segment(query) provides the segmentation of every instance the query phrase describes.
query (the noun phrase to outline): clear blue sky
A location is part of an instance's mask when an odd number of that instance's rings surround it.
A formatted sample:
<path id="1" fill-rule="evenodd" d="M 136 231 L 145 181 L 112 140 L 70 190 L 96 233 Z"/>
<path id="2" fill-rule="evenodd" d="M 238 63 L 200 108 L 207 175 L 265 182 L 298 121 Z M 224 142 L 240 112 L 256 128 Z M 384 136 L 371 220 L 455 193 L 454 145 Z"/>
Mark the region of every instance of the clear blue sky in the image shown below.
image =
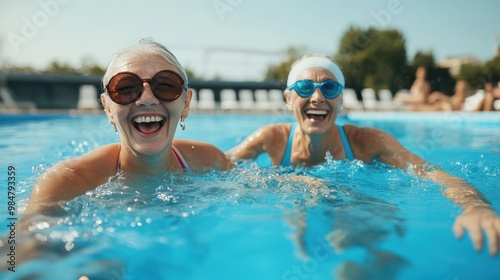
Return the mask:
<path id="1" fill-rule="evenodd" d="M 309 52 L 336 54 L 341 37 L 351 24 L 361 27 L 395 28 L 401 31 L 406 39 L 407 54 L 411 59 L 417 50 L 427 51 L 432 50 L 437 60 L 453 56 L 471 55 L 483 60 L 492 59 L 495 42 L 493 36 L 500 36 L 500 1 L 496 0 L 274 0 L 146 0 L 140 1 L 70 0 L 0 0 L 0 62 L 44 68 L 53 60 L 80 66 L 83 57 L 89 57 L 105 68 L 114 50 L 129 45 L 144 37 L 151 37 L 170 48 L 182 64 L 194 70 L 196 74 L 208 78 L 219 77 L 230 80 L 261 80 L 268 65 L 282 61 L 286 57 L 283 53 L 289 46 L 303 48 Z"/>

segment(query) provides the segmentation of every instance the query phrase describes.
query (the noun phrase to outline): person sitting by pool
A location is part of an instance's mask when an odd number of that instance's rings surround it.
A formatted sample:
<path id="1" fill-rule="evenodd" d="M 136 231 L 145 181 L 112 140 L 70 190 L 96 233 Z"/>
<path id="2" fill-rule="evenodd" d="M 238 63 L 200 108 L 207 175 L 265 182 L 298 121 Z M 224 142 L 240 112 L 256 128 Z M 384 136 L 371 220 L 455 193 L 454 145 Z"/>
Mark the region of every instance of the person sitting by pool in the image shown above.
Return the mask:
<path id="1" fill-rule="evenodd" d="M 495 98 L 494 93 L 494 88 L 492 83 L 488 82 L 484 84 L 484 94 L 477 106 L 473 111 L 493 111 L 495 110 L 494 105 Z"/>
<path id="2" fill-rule="evenodd" d="M 408 105 L 411 110 L 415 110 L 412 107 L 427 103 L 427 99 L 431 92 L 431 87 L 430 83 L 426 78 L 427 74 L 427 70 L 422 66 L 417 68 L 415 75 L 415 79 L 410 89 L 409 93 L 405 93 L 401 92 L 395 95 L 394 99 L 394 103 Z"/>
<path id="3" fill-rule="evenodd" d="M 142 39 L 138 44 L 119 50 L 111 61 L 102 80 L 105 92 L 101 94 L 101 101 L 110 122 L 119 133 L 120 142 L 102 146 L 84 155 L 58 163 L 41 175 L 33 190 L 25 214 L 44 212 L 59 202 L 70 200 L 105 183 L 111 177 L 121 172 L 125 178 L 137 182 L 138 178 L 144 178 L 163 175 L 167 172 L 179 172 L 230 169 L 233 165 L 225 156 L 223 152 L 211 144 L 189 140 L 173 139 L 180 120 L 181 129 L 185 129 L 185 120 L 188 116 L 192 94 L 184 68 L 166 47 L 150 39 Z"/>
<path id="4" fill-rule="evenodd" d="M 490 253 L 495 255 L 498 251 L 500 234 L 500 218 L 491 208 L 489 204 L 475 188 L 463 180 L 448 174 L 429 164 L 423 159 L 404 148 L 394 137 L 379 129 L 359 127 L 349 124 L 340 127 L 335 122 L 342 106 L 342 91 L 345 85 L 344 76 L 339 67 L 324 55 L 310 55 L 302 58 L 294 64 L 289 74 L 286 88 L 284 94 L 288 108 L 294 113 L 296 122 L 271 124 L 262 127 L 254 132 L 241 143 L 225 153 L 234 162 L 256 158 L 263 153 L 268 154 L 274 166 L 313 166 L 325 162 L 328 155 L 336 159 L 360 160 L 367 163 L 377 160 L 397 168 L 410 168 L 420 177 L 430 179 L 444 187 L 444 195 L 462 207 L 464 212 L 457 217 L 452 230 L 460 238 L 467 229 L 476 249 L 482 249 L 484 231 L 489 240 Z"/>
<path id="5" fill-rule="evenodd" d="M 455 86 L 454 93 L 451 97 L 439 91 L 435 91 L 430 94 L 428 98 L 428 103 L 424 104 L 415 105 L 412 107 L 413 111 L 462 111 L 464 103 L 469 92 L 469 85 L 467 81 L 463 80 L 458 80 Z"/>

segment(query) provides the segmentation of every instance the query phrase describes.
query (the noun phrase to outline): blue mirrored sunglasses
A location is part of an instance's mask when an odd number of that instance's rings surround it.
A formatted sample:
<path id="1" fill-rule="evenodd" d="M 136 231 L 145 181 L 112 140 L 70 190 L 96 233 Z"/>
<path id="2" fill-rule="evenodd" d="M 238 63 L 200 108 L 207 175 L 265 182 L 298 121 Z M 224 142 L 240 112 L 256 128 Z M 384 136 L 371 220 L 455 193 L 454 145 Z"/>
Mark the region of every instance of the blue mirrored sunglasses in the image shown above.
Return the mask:
<path id="1" fill-rule="evenodd" d="M 344 88 L 341 84 L 336 81 L 332 80 L 328 80 L 321 83 L 315 83 L 309 80 L 300 80 L 287 87 L 288 90 L 294 89 L 300 97 L 305 98 L 310 97 L 319 86 L 322 93 L 325 97 L 329 99 L 333 99 L 337 97 L 341 93 Z"/>

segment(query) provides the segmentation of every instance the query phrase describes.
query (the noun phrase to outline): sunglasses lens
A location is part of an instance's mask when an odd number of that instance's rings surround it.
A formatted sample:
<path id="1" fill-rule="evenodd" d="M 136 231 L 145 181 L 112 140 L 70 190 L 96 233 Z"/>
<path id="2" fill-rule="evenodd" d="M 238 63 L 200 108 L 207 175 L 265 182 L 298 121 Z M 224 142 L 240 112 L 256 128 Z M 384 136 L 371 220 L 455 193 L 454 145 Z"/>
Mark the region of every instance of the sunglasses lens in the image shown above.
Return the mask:
<path id="1" fill-rule="evenodd" d="M 130 73 L 120 73 L 111 78 L 110 82 L 108 84 L 107 88 L 110 98 L 116 103 L 124 105 L 132 103 L 141 97 L 143 89 L 143 83 L 146 82 L 150 83 L 151 89 L 155 97 L 163 101 L 172 101 L 178 98 L 182 93 L 184 89 L 184 81 L 180 75 L 170 70 L 163 70 L 154 75 L 151 80 L 141 80 L 137 75 Z"/>
<path id="2" fill-rule="evenodd" d="M 161 71 L 156 74 L 152 79 L 151 83 L 151 87 L 155 95 L 160 99 L 164 101 L 172 101 L 176 99 L 180 96 L 183 91 L 184 82 L 180 76 L 174 72 L 166 70 L 165 71 Z"/>
<path id="3" fill-rule="evenodd" d="M 136 100 L 141 94 L 142 90 L 142 81 L 137 77 L 131 74 L 126 73 L 122 73 L 113 77 L 110 81 L 108 85 L 108 89 L 110 98 L 115 102 L 119 104 L 129 104 Z"/>

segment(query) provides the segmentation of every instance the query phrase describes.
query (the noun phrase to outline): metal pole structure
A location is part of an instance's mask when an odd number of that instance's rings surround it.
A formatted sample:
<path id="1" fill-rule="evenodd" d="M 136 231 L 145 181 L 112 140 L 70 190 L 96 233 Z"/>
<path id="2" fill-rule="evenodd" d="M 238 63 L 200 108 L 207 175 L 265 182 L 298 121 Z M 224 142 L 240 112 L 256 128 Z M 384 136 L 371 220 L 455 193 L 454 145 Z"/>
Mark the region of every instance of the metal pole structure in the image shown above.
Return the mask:
<path id="1" fill-rule="evenodd" d="M 288 51 L 269 51 L 265 50 L 245 49 L 234 48 L 222 47 L 210 47 L 212 48 L 208 48 L 204 49 L 203 62 L 203 67 L 204 71 L 203 75 L 202 75 L 204 79 L 208 79 L 207 75 L 206 75 L 208 68 L 209 56 L 214 53 L 218 52 L 233 53 L 249 54 L 266 55 L 286 55 Z"/>

